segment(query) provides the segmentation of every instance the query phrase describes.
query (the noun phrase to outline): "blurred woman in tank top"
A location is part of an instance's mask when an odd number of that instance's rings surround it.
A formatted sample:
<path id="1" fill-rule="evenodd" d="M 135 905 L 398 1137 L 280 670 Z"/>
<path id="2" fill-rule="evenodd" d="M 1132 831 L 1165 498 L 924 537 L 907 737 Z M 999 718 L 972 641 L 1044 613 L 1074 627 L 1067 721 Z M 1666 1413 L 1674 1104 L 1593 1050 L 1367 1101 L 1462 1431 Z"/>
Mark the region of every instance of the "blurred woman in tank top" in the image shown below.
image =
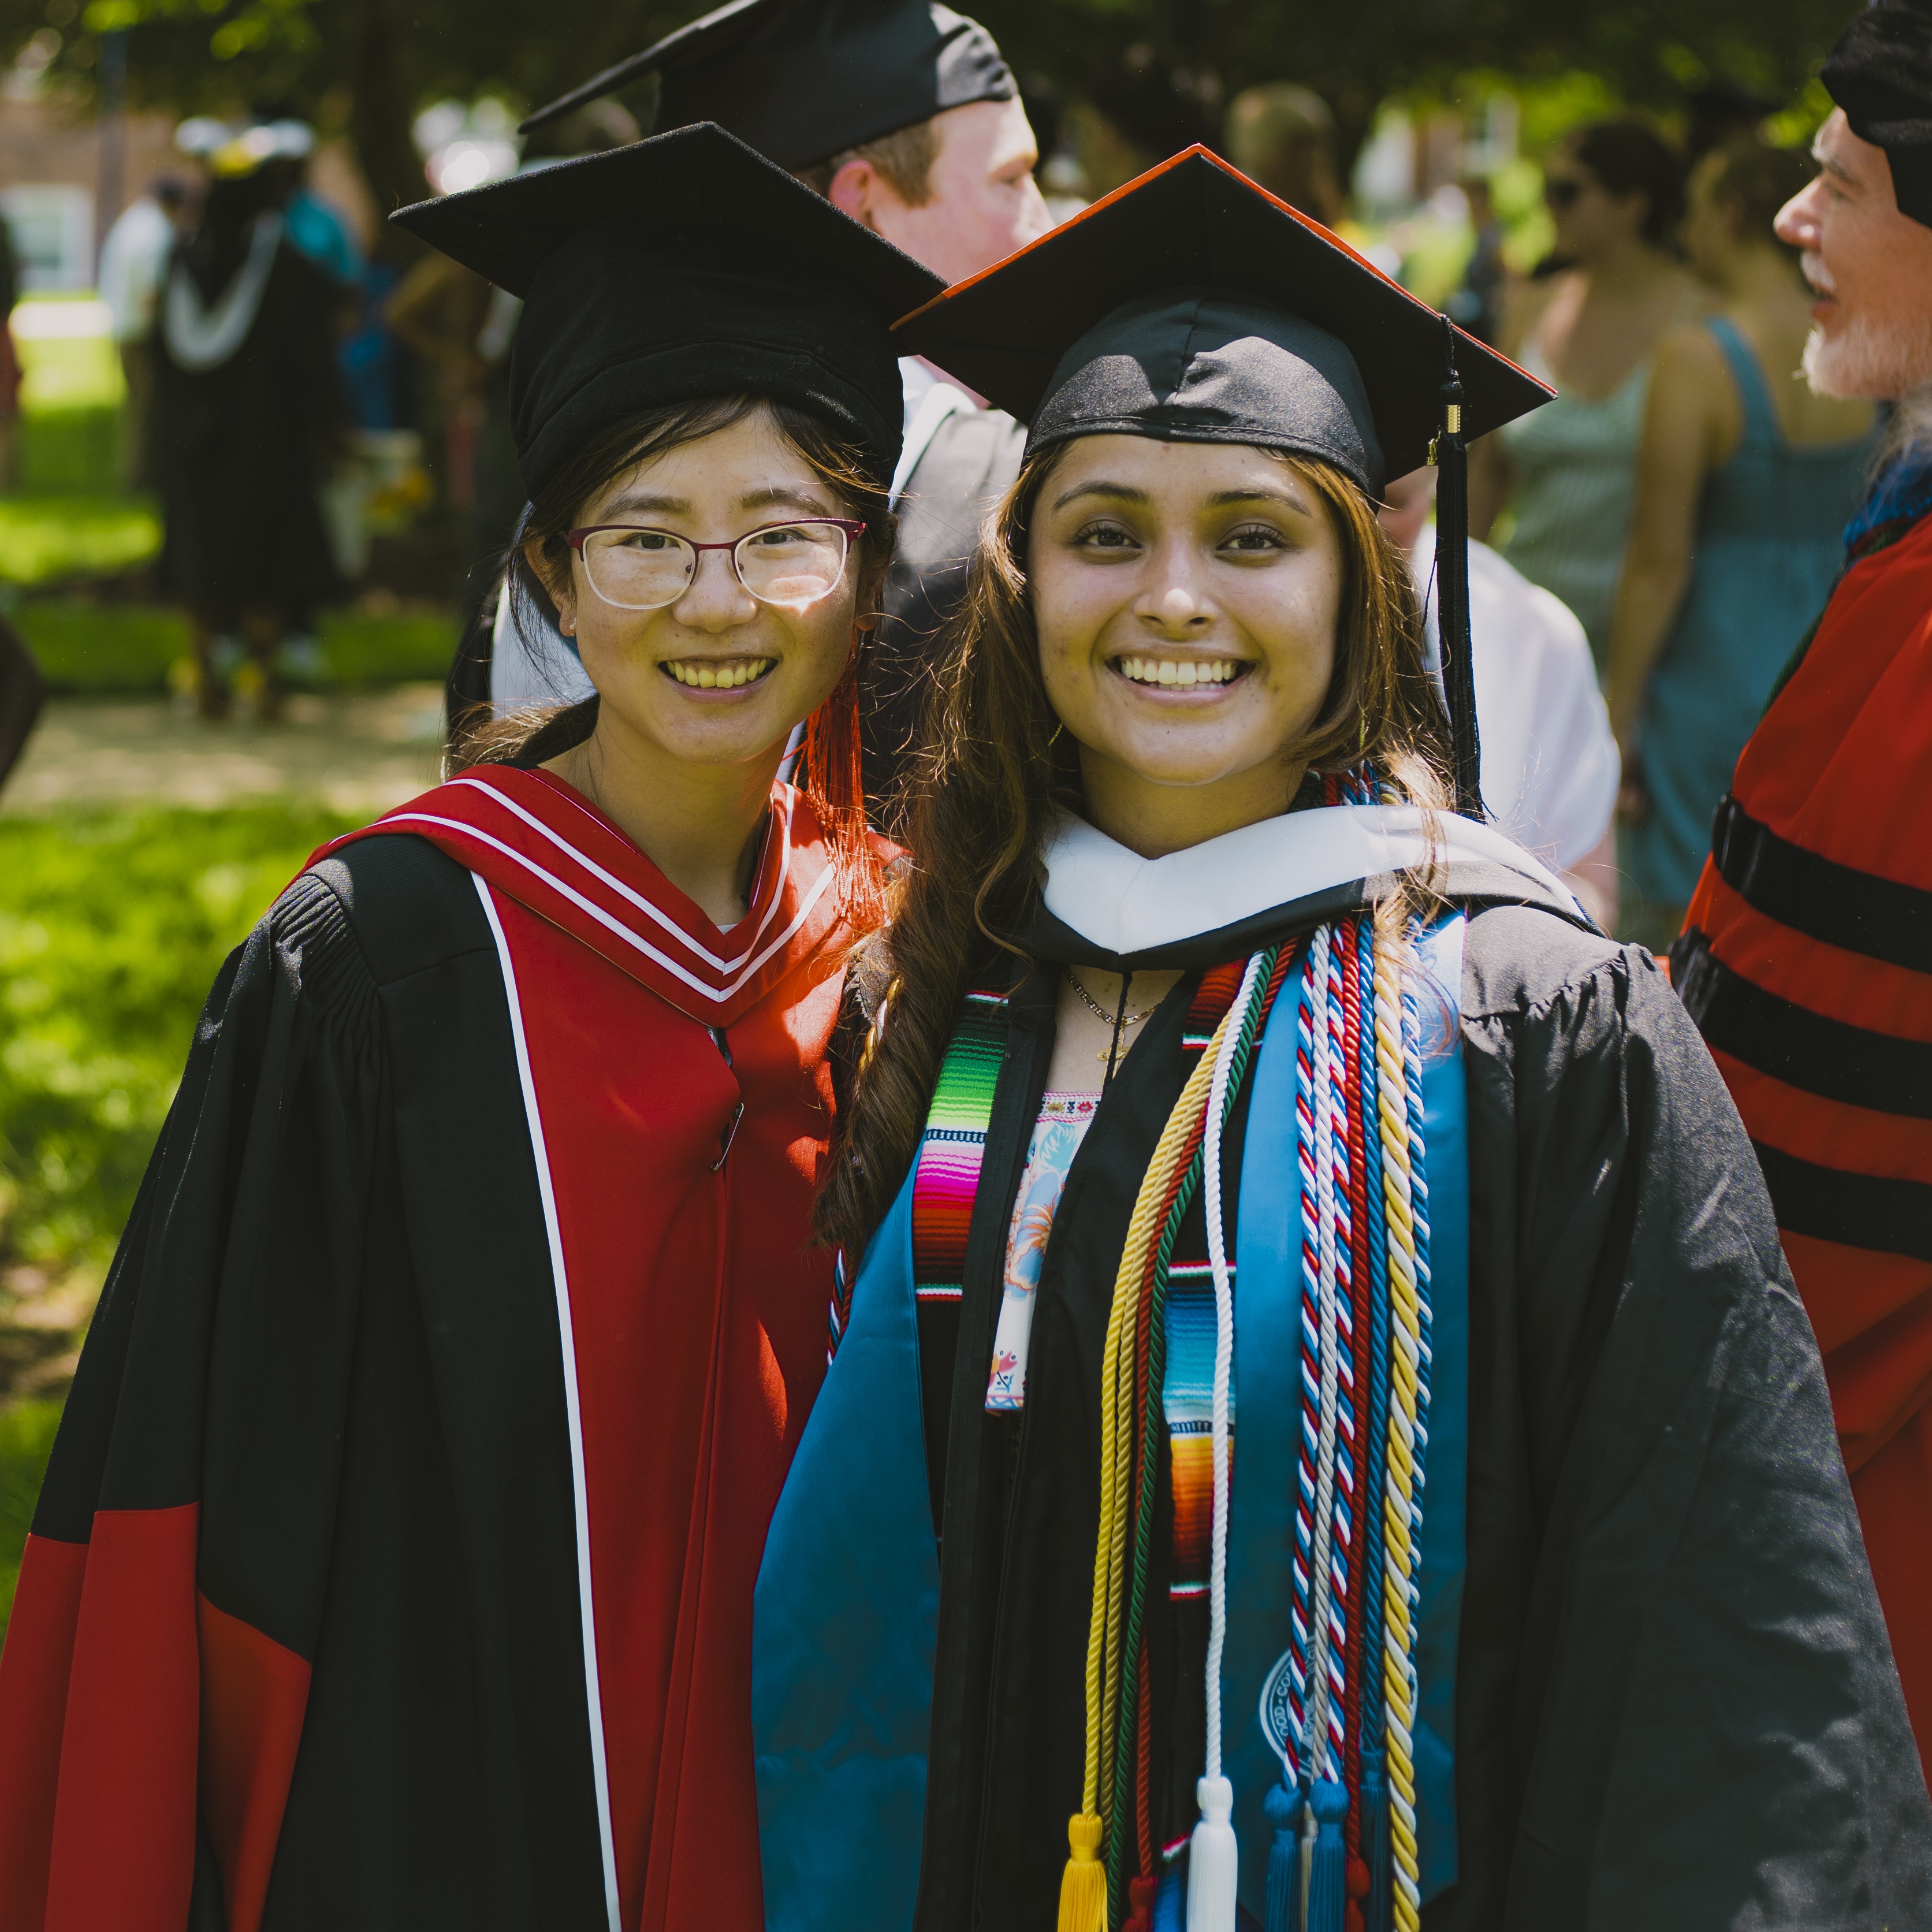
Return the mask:
<path id="1" fill-rule="evenodd" d="M 1557 401 L 1477 445 L 1472 460 L 1472 535 L 1486 538 L 1502 511 L 1511 512 L 1514 526 L 1498 548 L 1517 571 L 1561 598 L 1582 622 L 1600 671 L 1606 658 L 1611 613 L 1629 524 L 1636 458 L 1652 351 L 1665 330 L 1694 320 L 1702 303 L 1698 286 L 1668 250 L 1681 208 L 1681 170 L 1670 148 L 1644 124 L 1610 121 L 1580 129 L 1546 163 L 1545 194 L 1555 225 L 1557 273 L 1534 280 L 1506 312 L 1500 348 L 1560 392 Z"/>
<path id="2" fill-rule="evenodd" d="M 1618 843 L 1624 889 L 1623 935 L 1661 951 L 1674 938 L 1710 844 L 1712 816 L 1782 668 L 1822 607 L 1840 564 L 1842 528 L 1855 507 L 1871 446 L 1872 406 L 1814 394 L 1799 370 L 1813 299 L 1798 272 L 1797 255 L 1772 232 L 1778 209 L 1806 184 L 1813 166 L 1803 154 L 1745 142 L 1706 156 L 1693 173 L 1683 239 L 1694 267 L 1724 303 L 1700 324 L 1668 333 L 1657 346 L 1640 448 L 1634 520 L 1612 626 L 1607 693 L 1625 775 Z"/>

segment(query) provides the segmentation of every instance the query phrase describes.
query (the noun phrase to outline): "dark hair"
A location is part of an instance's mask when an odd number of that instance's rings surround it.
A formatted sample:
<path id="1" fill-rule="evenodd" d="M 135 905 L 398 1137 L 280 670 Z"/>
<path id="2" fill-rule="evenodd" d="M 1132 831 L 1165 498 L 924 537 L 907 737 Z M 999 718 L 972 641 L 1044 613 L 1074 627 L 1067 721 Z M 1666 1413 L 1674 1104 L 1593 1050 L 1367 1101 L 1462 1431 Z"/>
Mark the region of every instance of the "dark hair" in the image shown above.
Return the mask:
<path id="1" fill-rule="evenodd" d="M 1568 152 L 1609 194 L 1619 197 L 1641 192 L 1648 200 L 1642 238 L 1655 247 L 1666 248 L 1672 242 L 1683 209 L 1683 168 L 1678 154 L 1652 128 L 1639 120 L 1621 119 L 1589 124 L 1571 135 Z"/>
<path id="2" fill-rule="evenodd" d="M 1773 224 L 1781 208 L 1808 185 L 1816 171 L 1810 157 L 1799 150 L 1778 148 L 1748 137 L 1729 144 L 1718 151 L 1722 160 L 1713 174 L 1709 191 L 1714 202 L 1735 206 L 1740 217 L 1742 238 L 1788 248 L 1775 236 Z M 1798 250 L 1788 250 L 1795 262 Z"/>
<path id="3" fill-rule="evenodd" d="M 966 601 L 946 636 L 908 794 L 912 859 L 890 931 L 867 947 L 888 946 L 890 962 L 862 958 L 861 977 L 890 984 L 841 1118 L 814 1218 L 819 1238 L 855 1256 L 886 1212 L 916 1149 L 940 1062 L 962 998 L 980 976 L 1016 953 L 1040 879 L 1040 857 L 1058 807 L 1081 808 L 1078 750 L 1052 708 L 1043 679 L 1025 568 L 1032 517 L 1041 488 L 1066 445 L 1030 456 L 1000 505 L 973 562 Z M 1446 719 L 1426 667 L 1421 616 L 1412 578 L 1363 491 L 1332 466 L 1299 457 L 1279 456 L 1323 502 L 1338 536 L 1344 565 L 1334 676 L 1324 705 L 1298 753 L 1316 770 L 1339 773 L 1366 759 L 1404 796 L 1429 809 L 1442 806 L 1450 758 Z"/>
<path id="4" fill-rule="evenodd" d="M 796 177 L 821 196 L 827 194 L 832 178 L 843 166 L 856 159 L 866 161 L 884 178 L 908 207 L 924 206 L 932 197 L 930 176 L 939 145 L 932 120 L 928 118 L 839 153 L 825 161 L 796 170 Z"/>
<path id="5" fill-rule="evenodd" d="M 817 416 L 792 406 L 750 394 L 667 404 L 621 418 L 566 462 L 533 499 L 516 542 L 506 558 L 506 589 L 518 628 L 526 640 L 547 638 L 555 616 L 549 592 L 530 565 L 525 546 L 535 543 L 556 578 L 568 578 L 572 558 L 566 533 L 576 526 L 584 504 L 638 465 L 674 447 L 716 434 L 763 410 L 812 469 L 868 526 L 856 550 L 862 584 L 868 588 L 882 580 L 892 552 L 896 523 L 890 509 L 889 482 L 878 478 L 866 452 L 838 438 Z M 448 764 L 452 773 L 477 763 L 538 764 L 583 741 L 595 725 L 598 701 L 595 695 L 575 704 L 536 706 L 498 719 L 480 706 L 477 716 L 458 720 Z"/>

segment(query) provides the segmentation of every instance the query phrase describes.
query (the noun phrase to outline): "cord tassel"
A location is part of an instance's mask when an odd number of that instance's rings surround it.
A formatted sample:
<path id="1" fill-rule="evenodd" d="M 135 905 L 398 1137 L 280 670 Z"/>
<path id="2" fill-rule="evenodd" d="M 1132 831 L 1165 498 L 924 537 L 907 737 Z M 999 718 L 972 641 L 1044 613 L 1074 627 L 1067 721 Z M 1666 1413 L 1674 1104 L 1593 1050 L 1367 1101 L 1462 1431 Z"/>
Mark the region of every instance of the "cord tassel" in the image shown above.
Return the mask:
<path id="1" fill-rule="evenodd" d="M 1348 1805 L 1347 1790 L 1342 1784 L 1318 1778 L 1312 1785 L 1308 1802 L 1316 1829 L 1310 1876 L 1305 1932 L 1343 1932 L 1343 1917 L 1346 1898 L 1346 1858 L 1342 1828 Z"/>
<path id="2" fill-rule="evenodd" d="M 1154 1910 L 1159 1889 L 1160 1879 L 1152 1876 L 1137 1876 L 1129 1881 L 1130 1912 L 1122 1927 L 1122 1932 L 1151 1932 Z"/>
<path id="3" fill-rule="evenodd" d="M 1447 377 L 1441 389 L 1443 422 L 1431 452 L 1438 470 L 1437 558 L 1438 630 L 1452 743 L 1456 810 L 1480 822 L 1486 818 L 1480 791 L 1480 742 L 1476 712 L 1470 625 L 1468 552 L 1468 518 L 1467 453 L 1462 433 L 1463 392 L 1455 365 L 1455 328 L 1444 317 Z"/>
<path id="4" fill-rule="evenodd" d="M 1381 1748 L 1366 1749 L 1362 1753 L 1362 1840 L 1369 1878 L 1366 1907 L 1365 1932 L 1391 1932 L 1390 1903 L 1391 1838 L 1385 1755 Z"/>
<path id="5" fill-rule="evenodd" d="M 1238 1846 L 1232 1823 L 1232 1786 L 1225 1777 L 1204 1777 L 1198 1781 L 1197 1793 L 1202 1814 L 1191 1840 L 1187 1895 L 1186 1932 L 1235 1932 L 1238 1871 Z"/>
<path id="6" fill-rule="evenodd" d="M 1100 1817 L 1091 1812 L 1074 1814 L 1069 1822 L 1070 1859 L 1064 1871 L 1058 1921 L 1058 1932 L 1107 1932 L 1107 1892 L 1106 1868 L 1097 1858 L 1102 1828 Z"/>
<path id="7" fill-rule="evenodd" d="M 1264 1932 L 1296 1932 L 1300 1888 L 1300 1828 L 1303 1802 L 1299 1787 L 1278 1781 L 1270 1786 L 1263 1800 L 1264 1811 L 1273 1828 L 1267 1880 Z"/>

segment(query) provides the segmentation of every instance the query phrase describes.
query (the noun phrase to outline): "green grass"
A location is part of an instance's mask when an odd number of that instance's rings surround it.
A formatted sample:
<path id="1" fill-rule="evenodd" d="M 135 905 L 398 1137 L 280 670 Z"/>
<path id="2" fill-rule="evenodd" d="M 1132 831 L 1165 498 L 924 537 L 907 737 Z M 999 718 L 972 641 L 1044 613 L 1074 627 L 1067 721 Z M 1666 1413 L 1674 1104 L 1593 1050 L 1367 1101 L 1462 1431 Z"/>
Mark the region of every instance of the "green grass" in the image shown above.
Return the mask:
<path id="1" fill-rule="evenodd" d="M 52 1401 L 26 1403 L 0 1414 L 0 1633 L 3 1633 L 14 1596 L 22 1550 L 60 1416 L 62 1404 Z"/>
<path id="2" fill-rule="evenodd" d="M 0 819 L 0 1258 L 58 1268 L 110 1256 L 180 1075 L 195 1019 L 220 962 L 317 845 L 356 822 L 318 807 L 262 805 L 206 814 L 188 810 L 76 811 L 44 819 Z"/>
<path id="3" fill-rule="evenodd" d="M 53 689 L 64 692 L 98 694 L 160 692 L 167 688 L 169 667 L 190 650 L 186 619 L 179 611 L 164 607 L 132 604 L 88 604 L 52 598 L 26 599 L 12 616 Z M 442 678 L 447 673 L 454 644 L 454 619 L 431 610 L 382 614 L 338 611 L 323 613 L 319 629 L 331 686 L 352 687 Z"/>
<path id="4" fill-rule="evenodd" d="M 116 410 L 126 394 L 118 352 L 112 340 L 104 335 L 16 339 L 23 376 L 20 400 L 21 410 L 28 414 L 81 410 Z"/>
<path id="5" fill-rule="evenodd" d="M 28 586 L 77 576 L 110 575 L 140 566 L 158 555 L 162 537 L 159 515 L 151 500 L 102 494 L 86 495 L 34 494 L 0 499 L 0 580 Z"/>
<path id="6" fill-rule="evenodd" d="M 316 845 L 356 821 L 321 809 L 264 805 L 214 813 L 175 811 L 71 812 L 43 820 L 0 820 L 0 1262 L 101 1269 L 112 1252 L 182 1070 L 195 1022 L 219 964 Z M 0 1631 L 10 1610 L 22 1546 L 61 1412 L 60 1402 L 41 1399 L 0 1408 Z"/>

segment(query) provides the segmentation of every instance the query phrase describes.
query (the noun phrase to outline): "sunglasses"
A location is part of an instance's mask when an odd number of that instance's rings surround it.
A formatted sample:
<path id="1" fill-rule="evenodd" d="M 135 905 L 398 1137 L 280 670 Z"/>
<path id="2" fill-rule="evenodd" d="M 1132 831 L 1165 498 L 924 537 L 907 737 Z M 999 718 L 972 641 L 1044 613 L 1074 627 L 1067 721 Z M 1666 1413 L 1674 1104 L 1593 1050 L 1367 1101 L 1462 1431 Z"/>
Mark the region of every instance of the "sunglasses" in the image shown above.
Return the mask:
<path id="1" fill-rule="evenodd" d="M 1570 208 L 1592 184 L 1580 177 L 1559 177 L 1546 178 L 1543 190 L 1543 197 L 1546 205 L 1553 211 L 1560 212 Z"/>

